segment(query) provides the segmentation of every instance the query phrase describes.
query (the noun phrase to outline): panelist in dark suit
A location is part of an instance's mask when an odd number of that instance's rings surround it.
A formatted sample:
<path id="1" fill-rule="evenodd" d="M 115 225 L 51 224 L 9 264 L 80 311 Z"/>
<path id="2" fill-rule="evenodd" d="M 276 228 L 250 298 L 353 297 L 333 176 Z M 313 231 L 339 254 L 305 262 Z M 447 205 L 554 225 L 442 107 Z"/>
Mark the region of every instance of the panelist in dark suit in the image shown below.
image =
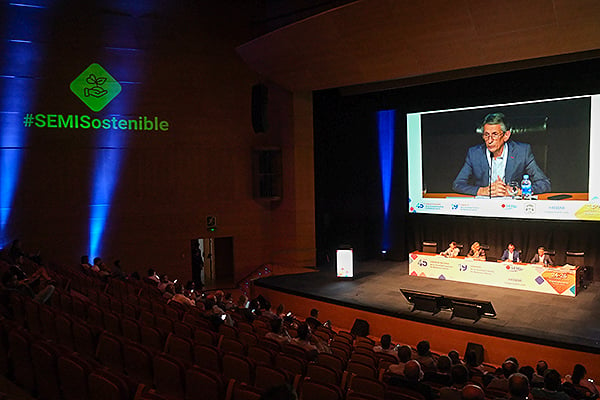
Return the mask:
<path id="1" fill-rule="evenodd" d="M 507 260 L 513 262 L 520 262 L 520 253 L 515 247 L 513 243 L 509 243 L 507 246 L 507 249 L 505 249 L 501 258 L 501 259 L 497 261 L 505 261 Z"/>
<path id="2" fill-rule="evenodd" d="M 508 195 L 508 188 L 511 181 L 521 182 L 523 175 L 528 174 L 532 184 L 532 189 L 534 194 L 549 192 L 551 188 L 550 180 L 539 167 L 536 162 L 529 144 L 517 142 L 509 140 L 511 133 L 505 120 L 504 113 L 492 113 L 485 117 L 479 129 L 484 143 L 469 148 L 464 164 L 453 183 L 453 190 L 459 193 L 481 196 L 490 196 L 490 188 L 492 197 L 502 197 Z M 490 186 L 490 173 L 492 178 L 492 182 Z"/>
<path id="3" fill-rule="evenodd" d="M 549 265 L 553 265 L 553 262 L 550 256 L 551 255 L 545 254 L 545 247 L 541 246 L 537 248 L 537 252 L 531 261 L 532 264 Z"/>

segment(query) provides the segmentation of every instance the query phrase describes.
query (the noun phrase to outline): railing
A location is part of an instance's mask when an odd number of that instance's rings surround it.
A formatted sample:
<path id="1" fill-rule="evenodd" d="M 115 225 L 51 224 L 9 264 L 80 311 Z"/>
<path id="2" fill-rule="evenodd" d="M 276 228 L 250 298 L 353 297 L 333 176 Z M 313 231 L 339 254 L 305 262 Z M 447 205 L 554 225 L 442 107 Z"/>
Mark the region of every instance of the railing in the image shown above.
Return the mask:
<path id="1" fill-rule="evenodd" d="M 263 264 L 248 274 L 242 279 L 237 282 L 236 286 L 239 287 L 243 294 L 250 298 L 250 286 L 251 282 L 257 279 L 265 277 L 271 275 L 273 272 L 273 264 Z"/>

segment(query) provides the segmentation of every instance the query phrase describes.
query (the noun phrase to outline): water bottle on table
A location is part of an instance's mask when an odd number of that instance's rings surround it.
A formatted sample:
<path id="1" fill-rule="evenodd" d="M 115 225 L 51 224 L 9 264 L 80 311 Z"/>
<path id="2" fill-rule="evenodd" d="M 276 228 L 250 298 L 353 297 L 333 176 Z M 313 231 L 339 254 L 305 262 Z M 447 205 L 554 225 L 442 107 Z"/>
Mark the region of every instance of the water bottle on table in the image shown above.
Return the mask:
<path id="1" fill-rule="evenodd" d="M 523 175 L 523 179 L 521 182 L 521 188 L 522 198 L 526 200 L 527 200 L 531 199 L 532 193 L 532 188 L 530 179 L 528 174 L 524 174 L 526 175 Z"/>

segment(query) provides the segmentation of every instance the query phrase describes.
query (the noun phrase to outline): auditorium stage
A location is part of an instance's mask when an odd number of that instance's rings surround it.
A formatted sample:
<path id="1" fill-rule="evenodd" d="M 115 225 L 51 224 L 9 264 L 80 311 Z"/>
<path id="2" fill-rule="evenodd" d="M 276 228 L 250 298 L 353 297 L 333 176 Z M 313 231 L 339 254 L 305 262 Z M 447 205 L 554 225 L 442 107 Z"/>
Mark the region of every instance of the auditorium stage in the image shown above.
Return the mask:
<path id="1" fill-rule="evenodd" d="M 379 260 L 359 263 L 355 266 L 355 278 L 351 280 L 338 280 L 333 269 L 298 274 L 269 277 L 255 281 L 255 285 L 305 297 L 389 316 L 488 335 L 591 353 L 600 354 L 600 282 L 593 283 L 575 297 L 569 297 L 464 283 L 409 276 L 407 261 L 401 262 Z M 400 288 L 446 296 L 458 297 L 491 302 L 497 314 L 495 318 L 484 317 L 476 321 L 460 318 L 451 318 L 451 310 L 442 310 L 434 315 L 430 312 L 420 311 L 411 311 L 413 307 L 400 292 Z"/>

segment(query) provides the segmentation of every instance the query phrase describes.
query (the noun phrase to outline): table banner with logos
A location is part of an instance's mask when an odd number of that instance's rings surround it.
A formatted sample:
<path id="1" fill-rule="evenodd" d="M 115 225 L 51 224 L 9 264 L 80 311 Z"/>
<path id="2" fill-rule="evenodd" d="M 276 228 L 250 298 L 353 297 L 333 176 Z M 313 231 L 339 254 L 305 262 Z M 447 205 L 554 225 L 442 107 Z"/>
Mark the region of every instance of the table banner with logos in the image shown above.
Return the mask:
<path id="1" fill-rule="evenodd" d="M 481 261 L 462 257 L 449 258 L 439 255 L 418 252 L 414 252 L 409 254 L 409 275 L 415 276 L 501 287 L 574 297 L 577 293 L 577 267 L 569 265 L 554 267 L 547 267 L 540 265 L 522 263 L 496 262 Z"/>

